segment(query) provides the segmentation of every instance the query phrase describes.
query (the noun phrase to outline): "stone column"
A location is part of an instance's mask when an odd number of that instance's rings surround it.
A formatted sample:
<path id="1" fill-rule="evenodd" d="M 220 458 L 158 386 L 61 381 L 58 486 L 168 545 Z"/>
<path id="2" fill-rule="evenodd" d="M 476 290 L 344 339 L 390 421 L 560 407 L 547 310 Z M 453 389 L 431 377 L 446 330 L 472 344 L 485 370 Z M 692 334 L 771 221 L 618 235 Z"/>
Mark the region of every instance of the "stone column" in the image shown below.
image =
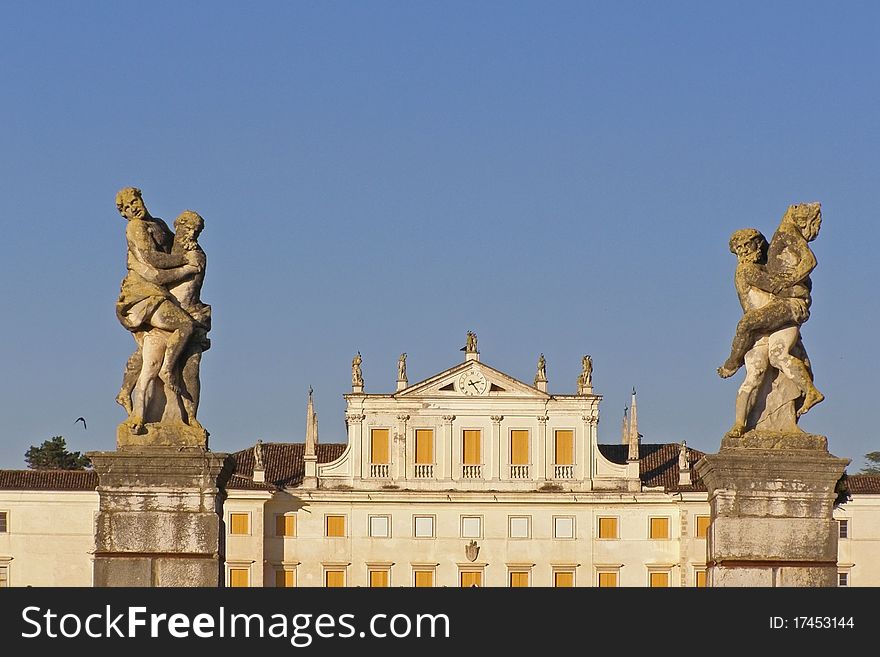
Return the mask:
<path id="1" fill-rule="evenodd" d="M 498 481 L 501 477 L 501 458 L 502 454 L 501 445 L 501 433 L 500 426 L 504 416 L 498 415 L 489 416 L 492 422 L 492 442 L 494 453 L 491 457 L 492 459 L 491 479 Z"/>
<path id="2" fill-rule="evenodd" d="M 803 433 L 771 436 L 746 435 L 742 438 L 725 437 L 718 453 L 704 456 L 695 466 L 695 471 L 708 488 L 711 517 L 707 546 L 708 585 L 722 587 L 831 587 L 837 584 L 837 530 L 832 515 L 836 495 L 835 487 L 850 460 L 835 457 L 828 452 L 826 437 Z"/>
<path id="3" fill-rule="evenodd" d="M 407 448 L 408 436 L 407 425 L 410 415 L 405 413 L 397 415 L 398 425 L 393 438 L 394 442 L 395 452 L 393 457 L 395 472 L 394 479 L 407 479 L 412 477 L 409 454 L 411 450 Z"/>
<path id="4" fill-rule="evenodd" d="M 545 415 L 540 415 L 536 418 L 539 424 L 538 437 L 538 447 L 536 451 L 536 471 L 538 481 L 552 480 L 552 474 L 549 470 L 550 466 L 549 462 L 552 458 L 550 448 L 547 442 L 547 422 L 550 418 Z"/>
<path id="5" fill-rule="evenodd" d="M 443 415 L 442 419 L 444 423 L 444 438 L 442 446 L 444 458 L 444 468 L 443 479 L 451 481 L 453 477 L 453 422 L 456 416 L 454 415 Z"/>
<path id="6" fill-rule="evenodd" d="M 110 452 L 92 452 L 88 454 L 98 475 L 99 508 L 95 528 L 94 585 L 98 587 L 219 587 L 224 581 L 225 544 L 222 518 L 223 488 L 233 469 L 229 455 L 191 448 L 176 449 L 142 447 Z"/>

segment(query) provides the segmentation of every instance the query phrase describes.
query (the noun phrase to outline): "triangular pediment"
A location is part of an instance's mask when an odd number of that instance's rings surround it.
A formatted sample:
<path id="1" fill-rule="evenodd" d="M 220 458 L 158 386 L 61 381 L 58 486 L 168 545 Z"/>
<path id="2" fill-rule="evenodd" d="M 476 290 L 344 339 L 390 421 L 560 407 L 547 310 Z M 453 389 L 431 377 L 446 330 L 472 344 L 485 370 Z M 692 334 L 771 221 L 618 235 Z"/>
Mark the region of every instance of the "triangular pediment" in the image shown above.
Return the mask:
<path id="1" fill-rule="evenodd" d="M 530 397 L 538 399 L 546 399 L 551 396 L 531 385 L 525 383 L 477 360 L 470 360 L 458 364 L 442 372 L 399 391 L 394 395 L 396 398 L 437 397 L 478 398 L 485 397 Z"/>

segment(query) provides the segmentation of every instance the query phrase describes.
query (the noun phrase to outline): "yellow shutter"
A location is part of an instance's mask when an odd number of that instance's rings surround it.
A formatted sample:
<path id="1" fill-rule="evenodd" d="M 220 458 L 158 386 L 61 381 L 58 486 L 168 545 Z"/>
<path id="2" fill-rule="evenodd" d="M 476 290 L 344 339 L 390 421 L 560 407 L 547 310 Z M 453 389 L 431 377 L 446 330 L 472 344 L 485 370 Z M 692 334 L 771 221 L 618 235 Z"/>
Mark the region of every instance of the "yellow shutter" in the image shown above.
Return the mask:
<path id="1" fill-rule="evenodd" d="M 599 519 L 599 538 L 608 539 L 614 539 L 618 537 L 617 528 L 617 517 L 603 517 Z"/>
<path id="2" fill-rule="evenodd" d="M 520 571 L 516 572 L 510 572 L 510 587 L 514 588 L 525 587 L 529 587 L 529 573 L 526 571 Z"/>
<path id="3" fill-rule="evenodd" d="M 669 572 L 650 572 L 650 587 L 669 587 Z"/>
<path id="4" fill-rule="evenodd" d="M 463 571 L 461 574 L 461 587 L 478 587 L 482 585 L 482 571 Z"/>
<path id="5" fill-rule="evenodd" d="M 555 464 L 560 465 L 572 465 L 574 461 L 573 457 L 574 453 L 573 448 L 573 430 L 557 430 L 555 433 Z"/>
<path id="6" fill-rule="evenodd" d="M 345 571 L 341 570 L 327 570 L 325 573 L 325 586 L 329 588 L 338 587 L 345 587 Z"/>
<path id="7" fill-rule="evenodd" d="M 606 588 L 612 588 L 618 586 L 618 572 L 599 572 L 599 587 Z"/>
<path id="8" fill-rule="evenodd" d="M 649 538 L 654 539 L 669 539 L 669 518 L 663 517 L 652 517 L 650 520 L 650 534 Z"/>
<path id="9" fill-rule="evenodd" d="M 529 463 L 529 430 L 511 430 L 511 465 L 525 465 Z"/>
<path id="10" fill-rule="evenodd" d="M 434 460 L 433 453 L 433 430 L 427 429 L 417 429 L 415 433 L 416 448 L 415 461 L 416 464 L 433 464 Z"/>
<path id="11" fill-rule="evenodd" d="M 369 572 L 369 583 L 370 587 L 388 587 L 388 570 L 373 570 Z"/>
<path id="12" fill-rule="evenodd" d="M 249 519 L 247 513 L 230 513 L 230 533 L 234 535 L 245 535 L 249 534 Z"/>
<path id="13" fill-rule="evenodd" d="M 389 429 L 371 429 L 371 462 L 375 464 L 385 464 L 389 463 Z"/>
<path id="14" fill-rule="evenodd" d="M 463 463 L 466 465 L 476 465 L 481 463 L 480 446 L 480 440 L 481 434 L 480 430 L 463 430 Z"/>
<path id="15" fill-rule="evenodd" d="M 695 585 L 698 587 L 707 587 L 707 572 L 703 570 L 699 570 L 701 571 L 696 571 L 695 576 L 696 574 L 695 580 L 696 579 Z"/>
<path id="16" fill-rule="evenodd" d="M 289 515 L 278 515 L 276 518 L 276 536 L 282 536 L 291 537 L 295 536 L 295 516 Z"/>
<path id="17" fill-rule="evenodd" d="M 416 570 L 414 576 L 414 581 L 415 587 L 433 587 L 433 571 L 429 570 Z"/>
<path id="18" fill-rule="evenodd" d="M 553 578 L 553 586 L 560 588 L 568 588 L 574 586 L 574 572 L 559 571 L 554 573 Z"/>
<path id="19" fill-rule="evenodd" d="M 696 516 L 696 536 L 703 538 L 707 537 L 709 524 L 710 524 L 710 516 Z"/>
<path id="20" fill-rule="evenodd" d="M 275 586 L 278 588 L 288 588 L 295 587 L 295 571 L 291 570 L 280 570 L 275 572 Z"/>
<path id="21" fill-rule="evenodd" d="M 241 568 L 231 568 L 229 572 L 230 574 L 230 587 L 249 587 L 249 569 Z"/>
<path id="22" fill-rule="evenodd" d="M 328 515 L 326 518 L 326 532 L 328 537 L 345 537 L 345 517 L 338 515 Z"/>

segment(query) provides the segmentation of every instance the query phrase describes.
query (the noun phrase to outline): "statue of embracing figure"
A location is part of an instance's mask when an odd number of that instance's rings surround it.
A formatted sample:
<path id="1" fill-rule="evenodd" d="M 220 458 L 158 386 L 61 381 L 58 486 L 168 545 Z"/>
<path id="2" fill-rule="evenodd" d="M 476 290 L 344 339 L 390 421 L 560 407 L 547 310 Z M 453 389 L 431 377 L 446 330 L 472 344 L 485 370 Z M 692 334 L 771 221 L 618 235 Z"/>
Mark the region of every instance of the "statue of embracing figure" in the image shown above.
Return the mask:
<path id="1" fill-rule="evenodd" d="M 211 307 L 201 302 L 200 295 L 206 267 L 206 255 L 197 241 L 205 221 L 194 211 L 183 211 L 174 222 L 174 234 L 164 221 L 149 214 L 139 189 L 127 186 L 116 194 L 117 209 L 126 220 L 127 270 L 116 305 L 116 313 L 121 324 L 133 334 L 137 347 L 127 362 L 122 385 L 116 400 L 129 414 L 123 425 L 131 435 L 148 434 L 151 425 L 177 425 L 178 433 L 181 425 L 193 430 L 196 443 L 206 447 L 207 433 L 196 418 L 200 392 L 199 370 L 202 352 L 211 347 L 207 334 L 210 329 Z M 165 437 L 159 444 L 175 443 Z M 181 438 L 185 445 L 194 441 Z"/>

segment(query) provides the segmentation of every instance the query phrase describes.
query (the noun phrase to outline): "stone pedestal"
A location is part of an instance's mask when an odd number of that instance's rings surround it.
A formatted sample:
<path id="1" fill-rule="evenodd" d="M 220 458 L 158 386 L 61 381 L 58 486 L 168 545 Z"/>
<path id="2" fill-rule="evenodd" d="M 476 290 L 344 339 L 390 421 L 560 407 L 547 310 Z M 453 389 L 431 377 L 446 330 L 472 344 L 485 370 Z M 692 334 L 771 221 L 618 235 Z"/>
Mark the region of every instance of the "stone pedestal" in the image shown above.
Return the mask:
<path id="1" fill-rule="evenodd" d="M 707 544 L 708 586 L 723 587 L 829 587 L 837 585 L 837 528 L 832 516 L 836 495 L 835 487 L 849 461 L 829 454 L 825 437 L 808 434 L 762 434 L 751 432 L 742 437 L 725 436 L 719 453 L 704 456 L 695 466 L 695 471 L 708 488 L 711 518 Z"/>
<path id="2" fill-rule="evenodd" d="M 130 447 L 116 452 L 92 452 L 88 454 L 98 475 L 99 508 L 95 528 L 94 585 L 98 587 L 216 587 L 222 585 L 225 555 L 222 519 L 223 488 L 231 473 L 231 464 L 228 455 L 190 447 Z"/>

